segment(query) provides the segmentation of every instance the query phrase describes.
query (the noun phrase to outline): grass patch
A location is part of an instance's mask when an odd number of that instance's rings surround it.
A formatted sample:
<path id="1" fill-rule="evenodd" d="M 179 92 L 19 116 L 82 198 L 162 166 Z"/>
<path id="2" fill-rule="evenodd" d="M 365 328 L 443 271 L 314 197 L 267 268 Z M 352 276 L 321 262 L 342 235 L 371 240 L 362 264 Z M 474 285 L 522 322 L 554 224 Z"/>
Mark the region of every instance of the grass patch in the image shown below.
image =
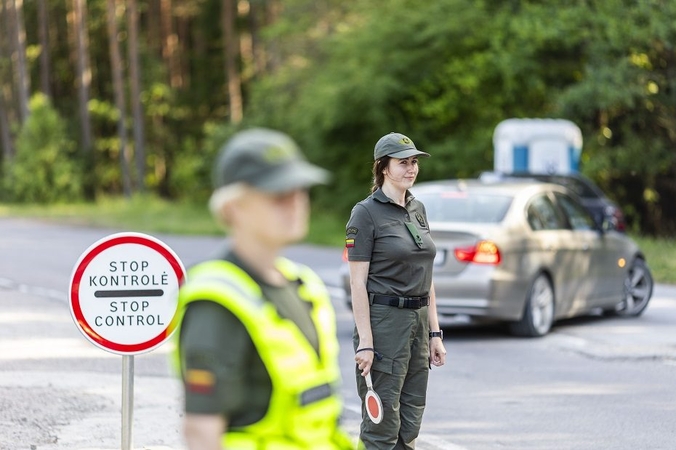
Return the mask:
<path id="1" fill-rule="evenodd" d="M 33 217 L 56 222 L 84 226 L 122 228 L 145 233 L 159 233 L 213 235 L 222 233 L 211 217 L 206 205 L 200 205 L 178 202 L 171 202 L 154 197 L 137 195 L 129 199 L 114 197 L 103 197 L 95 203 L 62 204 L 48 205 L 0 205 L 0 215 L 8 215 L 26 217 Z"/>
<path id="2" fill-rule="evenodd" d="M 136 196 L 130 199 L 118 198 L 103 198 L 95 203 L 90 203 L 55 205 L 0 205 L 0 216 L 12 216 L 31 217 L 62 223 L 87 226 L 116 228 L 148 233 L 165 233 L 189 235 L 219 235 L 224 233 L 213 220 L 206 205 L 183 202 L 171 202 L 151 196 Z M 632 236 L 640 246 L 645 255 L 654 278 L 659 283 L 676 284 L 676 239 L 661 239 L 646 237 Z M 305 241 L 312 244 L 339 247 L 344 246 L 344 233 L 347 217 L 343 217 L 334 212 L 313 210 L 309 233 Z"/>
<path id="3" fill-rule="evenodd" d="M 146 233 L 164 233 L 188 235 L 220 235 L 224 233 L 211 216 L 206 204 L 169 201 L 152 196 L 137 195 L 129 199 L 118 197 L 104 197 L 93 203 L 42 205 L 0 205 L 0 216 L 13 216 L 34 218 L 72 225 L 117 228 Z M 305 241 L 313 244 L 331 246 L 342 246 L 344 242 L 344 225 L 348 218 L 338 218 L 329 212 L 313 211 L 308 235 Z"/>
<path id="4" fill-rule="evenodd" d="M 649 237 L 632 236 L 639 245 L 645 256 L 654 278 L 658 283 L 676 284 L 676 239 L 672 238 L 666 239 L 660 239 Z"/>

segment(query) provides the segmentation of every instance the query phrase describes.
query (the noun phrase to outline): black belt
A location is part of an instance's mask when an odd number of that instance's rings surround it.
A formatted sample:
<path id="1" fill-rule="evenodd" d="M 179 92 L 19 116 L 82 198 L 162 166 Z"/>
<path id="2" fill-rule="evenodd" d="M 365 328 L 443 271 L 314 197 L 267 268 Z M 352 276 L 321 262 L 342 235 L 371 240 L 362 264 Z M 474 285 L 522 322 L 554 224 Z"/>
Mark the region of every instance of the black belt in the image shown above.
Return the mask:
<path id="1" fill-rule="evenodd" d="M 429 296 L 415 297 L 403 297 L 374 294 L 369 294 L 369 299 L 371 304 L 377 304 L 401 308 L 412 309 L 420 309 L 421 307 L 429 305 Z"/>

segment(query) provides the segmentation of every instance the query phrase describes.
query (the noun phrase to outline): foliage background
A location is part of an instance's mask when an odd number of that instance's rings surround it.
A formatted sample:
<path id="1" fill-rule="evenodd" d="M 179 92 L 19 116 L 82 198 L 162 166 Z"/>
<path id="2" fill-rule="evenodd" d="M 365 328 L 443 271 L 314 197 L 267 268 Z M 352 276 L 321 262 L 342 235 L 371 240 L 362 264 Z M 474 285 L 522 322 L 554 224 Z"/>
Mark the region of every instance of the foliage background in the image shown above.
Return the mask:
<path id="1" fill-rule="evenodd" d="M 133 184 L 169 200 L 202 204 L 209 192 L 212 161 L 220 146 L 238 128 L 265 125 L 288 132 L 302 145 L 311 160 L 334 172 L 333 185 L 313 191 L 316 208 L 346 219 L 351 206 L 369 192 L 373 145 L 381 135 L 396 130 L 407 135 L 434 157 L 423 162 L 420 180 L 450 177 L 471 177 L 492 168 L 492 133 L 499 121 L 513 117 L 550 117 L 570 119 L 582 128 L 584 140 L 582 170 L 624 208 L 632 232 L 671 237 L 676 230 L 676 151 L 676 2 L 659 0 L 435 0 L 342 1 L 334 0 L 137 0 L 140 22 L 141 102 L 146 126 L 144 168 Z M 44 89 L 40 55 L 50 54 L 49 103 L 59 118 L 39 114 L 40 109 L 31 105 L 31 120 L 20 120 L 18 101 L 16 48 L 12 46 L 11 26 L 1 27 L 0 50 L 0 105 L 13 148 L 3 140 L 3 186 L 17 176 L 37 186 L 32 191 L 56 194 L 39 196 L 4 188 L 0 200 L 18 202 L 74 200 L 87 195 L 87 186 L 93 185 L 94 198 L 124 194 L 120 152 L 131 158 L 140 146 L 136 140 L 122 146 L 117 124 L 121 114 L 128 131 L 134 126 L 129 114 L 115 104 L 106 20 L 107 2 L 115 3 L 124 70 L 128 71 L 130 30 L 124 14 L 130 3 L 119 0 L 89 0 L 87 30 L 92 83 L 88 103 L 94 140 L 92 157 L 83 152 L 72 27 L 73 1 L 47 1 L 49 39 L 47 47 L 39 39 L 41 1 L 24 2 L 25 50 L 31 96 Z M 37 165 L 49 166 L 58 163 L 54 170 L 70 173 L 72 193 L 39 176 Z M 234 13 L 235 54 L 227 49 L 223 11 Z M 26 138 L 35 129 L 52 129 L 53 145 Z M 237 119 L 233 99 L 241 92 L 244 116 Z M 2 24 L 8 24 L 10 0 L 3 0 Z M 228 56 L 235 59 L 237 77 L 226 70 Z M 131 80 L 125 76 L 125 94 L 129 99 Z"/>

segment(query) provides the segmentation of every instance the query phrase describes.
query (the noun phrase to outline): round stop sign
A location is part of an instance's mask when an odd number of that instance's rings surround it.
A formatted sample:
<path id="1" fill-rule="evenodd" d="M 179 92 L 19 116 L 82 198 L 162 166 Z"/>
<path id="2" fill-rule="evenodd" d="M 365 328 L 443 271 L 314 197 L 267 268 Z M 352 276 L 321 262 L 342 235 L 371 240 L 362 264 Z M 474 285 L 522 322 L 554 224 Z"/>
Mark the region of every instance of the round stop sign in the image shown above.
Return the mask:
<path id="1" fill-rule="evenodd" d="M 71 314 L 77 326 L 87 339 L 97 346 L 116 354 L 131 355 L 150 351 L 164 343 L 174 331 L 172 320 L 178 307 L 178 291 L 185 277 L 185 269 L 179 258 L 166 244 L 149 235 L 128 232 L 110 235 L 96 242 L 81 255 L 75 266 L 71 277 L 69 293 Z"/>

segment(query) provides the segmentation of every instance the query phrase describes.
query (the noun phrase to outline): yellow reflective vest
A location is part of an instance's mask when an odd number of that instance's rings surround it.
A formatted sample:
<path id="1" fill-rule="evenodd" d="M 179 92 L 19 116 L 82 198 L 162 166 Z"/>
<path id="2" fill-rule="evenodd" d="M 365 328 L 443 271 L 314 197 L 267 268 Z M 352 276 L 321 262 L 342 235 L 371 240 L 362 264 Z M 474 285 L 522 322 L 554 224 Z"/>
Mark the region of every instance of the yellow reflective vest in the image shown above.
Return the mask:
<path id="1" fill-rule="evenodd" d="M 268 410 L 260 421 L 240 428 L 229 429 L 224 435 L 223 444 L 226 449 L 249 450 L 296 450 L 300 449 L 327 450 L 350 449 L 354 447 L 350 439 L 338 426 L 342 405 L 338 393 L 340 373 L 334 311 L 322 280 L 307 267 L 298 265 L 280 257 L 276 266 L 289 281 L 300 280 L 299 295 L 302 300 L 312 303 L 311 316 L 317 331 L 319 340 L 319 355 L 295 323 L 279 316 L 274 306 L 263 298 L 261 289 L 255 281 L 239 267 L 227 261 L 210 261 L 199 264 L 189 271 L 186 282 L 180 289 L 178 310 L 175 318 L 176 324 L 174 362 L 181 374 L 180 336 L 182 319 L 188 304 L 194 301 L 211 300 L 224 306 L 242 322 L 250 336 L 272 381 L 272 392 Z"/>

